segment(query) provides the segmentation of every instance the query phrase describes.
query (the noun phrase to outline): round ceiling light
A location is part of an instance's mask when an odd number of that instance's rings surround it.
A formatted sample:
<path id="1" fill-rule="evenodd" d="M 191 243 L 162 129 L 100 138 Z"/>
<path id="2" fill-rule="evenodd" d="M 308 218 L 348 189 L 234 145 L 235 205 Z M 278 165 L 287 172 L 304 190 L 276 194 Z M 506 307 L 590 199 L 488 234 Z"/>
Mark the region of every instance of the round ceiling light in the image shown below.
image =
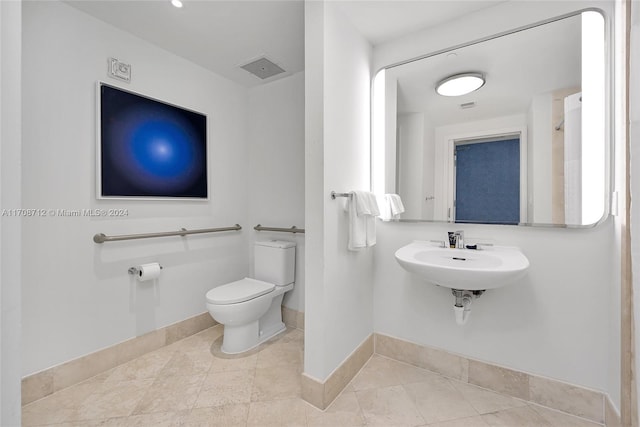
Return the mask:
<path id="1" fill-rule="evenodd" d="M 478 72 L 470 72 L 450 76 L 438 82 L 436 86 L 436 92 L 443 96 L 461 96 L 472 92 L 482 87 L 485 83 L 485 79 L 483 74 Z"/>
<path id="2" fill-rule="evenodd" d="M 182 8 L 183 6 L 183 4 L 181 0 L 171 0 L 171 4 L 175 7 L 178 8 Z"/>

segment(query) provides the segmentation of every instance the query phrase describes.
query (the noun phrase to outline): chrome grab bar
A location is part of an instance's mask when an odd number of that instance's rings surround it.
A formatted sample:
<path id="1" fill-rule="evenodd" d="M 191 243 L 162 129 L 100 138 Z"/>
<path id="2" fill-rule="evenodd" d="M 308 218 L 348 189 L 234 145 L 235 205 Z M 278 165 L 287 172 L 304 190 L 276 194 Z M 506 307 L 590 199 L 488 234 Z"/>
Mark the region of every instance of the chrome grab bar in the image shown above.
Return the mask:
<path id="1" fill-rule="evenodd" d="M 295 225 L 290 228 L 265 227 L 260 224 L 259 224 L 254 227 L 254 230 L 259 231 L 269 231 L 280 232 L 301 233 L 305 234 L 305 229 L 303 228 L 297 228 Z"/>
<path id="2" fill-rule="evenodd" d="M 243 228 L 238 224 L 234 224 L 236 225 L 231 227 L 213 228 L 188 230 L 183 228 L 179 231 L 175 231 L 151 233 L 147 233 L 123 235 L 108 236 L 102 233 L 96 234 L 93 237 L 93 241 L 98 244 L 101 244 L 105 242 L 129 240 L 160 237 L 183 236 L 194 234 L 212 233 L 216 232 L 233 231 L 241 230 Z"/>

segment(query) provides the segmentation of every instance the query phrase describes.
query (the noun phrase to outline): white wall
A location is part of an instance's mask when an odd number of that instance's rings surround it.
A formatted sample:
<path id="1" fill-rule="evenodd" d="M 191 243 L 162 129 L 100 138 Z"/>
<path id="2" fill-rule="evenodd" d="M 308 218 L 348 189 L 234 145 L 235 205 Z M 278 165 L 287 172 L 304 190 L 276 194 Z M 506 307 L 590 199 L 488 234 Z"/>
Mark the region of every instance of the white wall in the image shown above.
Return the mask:
<path id="1" fill-rule="evenodd" d="M 27 375 L 206 311 L 204 295 L 212 287 L 243 277 L 249 273 L 248 238 L 253 232 L 247 220 L 247 149 L 246 144 L 247 90 L 189 62 L 82 13 L 61 2 L 24 2 L 23 47 L 23 207 L 48 209 L 127 208 L 128 216 L 123 218 L 41 217 L 24 219 L 22 256 L 23 262 L 23 374 Z M 210 201 L 97 201 L 95 191 L 95 88 L 96 80 L 106 80 L 106 59 L 111 56 L 132 64 L 133 81 L 125 88 L 208 114 Z M 97 244 L 91 240 L 95 233 L 122 234 L 232 225 L 239 222 L 244 228 L 242 232 Z M 126 273 L 129 266 L 158 260 L 165 268 L 157 283 L 138 284 Z"/>
<path id="2" fill-rule="evenodd" d="M 406 223 L 380 224 L 375 256 L 374 331 L 395 336 L 497 364 L 613 393 L 615 405 L 619 403 L 615 395 L 620 383 L 611 372 L 615 372 L 615 361 L 609 357 L 621 343 L 610 338 L 616 307 L 608 302 L 620 284 L 620 263 L 617 219 L 610 219 L 594 228 L 586 229 L 555 229 L 500 226 L 462 225 L 467 237 L 490 238 L 499 244 L 519 246 L 531 262 L 530 273 L 519 283 L 486 293 L 474 303 L 469 323 L 461 328 L 455 324 L 452 312 L 453 298 L 448 290 L 423 283 L 400 268 L 393 257 L 393 251 L 415 239 L 445 239 L 452 226 L 445 224 L 412 224 Z M 541 2 L 507 2 L 464 17 L 437 28 L 377 46 L 374 51 L 375 70 L 385 65 L 581 8 L 586 2 Z"/>
<path id="3" fill-rule="evenodd" d="M 428 173 L 432 169 L 425 169 L 423 164 L 425 143 L 425 131 L 424 114 L 420 113 L 399 114 L 397 119 L 398 135 L 398 180 L 397 187 L 405 208 L 404 218 L 422 218 L 422 210 L 425 199 L 423 185 L 424 181 L 423 173 Z"/>
<path id="4" fill-rule="evenodd" d="M 21 204 L 20 186 L 21 140 L 21 121 L 22 113 L 20 92 L 21 82 L 21 57 L 22 5 L 20 1 L 0 2 L 0 191 L 0 207 L 1 211 L 19 208 Z M 22 222 L 20 217 L 14 217 L 3 214 L 0 223 L 0 395 L 0 425 L 20 425 L 21 413 L 21 360 L 20 356 L 21 290 L 21 262 L 20 255 Z"/>
<path id="5" fill-rule="evenodd" d="M 550 93 L 534 95 L 531 105 L 528 124 L 530 141 L 536 141 L 528 145 L 528 182 L 531 186 L 528 198 L 532 206 L 531 215 L 526 219 L 530 223 L 552 223 L 552 168 L 550 164 L 552 157 L 552 137 L 550 133 L 552 118 L 551 112 L 552 104 L 552 98 Z"/>
<path id="6" fill-rule="evenodd" d="M 300 73 L 263 85 L 249 89 L 248 149 L 249 166 L 248 211 L 247 228 L 260 224 L 264 226 L 288 228 L 294 226 L 304 229 L 304 72 Z M 294 290 L 285 294 L 284 305 L 295 310 L 304 311 L 304 284 L 305 234 L 298 234 L 251 231 L 254 235 L 251 241 L 274 239 L 296 241 L 296 270 Z M 251 247 L 249 259 L 253 260 L 253 252 Z"/>
<path id="7" fill-rule="evenodd" d="M 434 162 L 435 156 L 435 129 L 427 116 L 424 119 L 424 144 L 422 164 L 423 166 L 423 189 L 424 193 L 421 200 L 422 204 L 422 214 L 421 218 L 428 220 L 434 220 L 435 204 L 435 166 Z M 431 199 L 427 198 L 434 197 Z"/>
<path id="8" fill-rule="evenodd" d="M 608 308 L 606 304 L 616 268 L 612 220 L 593 229 L 578 230 L 499 226 L 395 223 L 380 225 L 375 257 L 374 327 L 375 331 L 496 364 L 601 390 L 607 390 L 608 334 Z M 414 240 L 446 240 L 446 232 L 462 228 L 467 238 L 491 239 L 499 244 L 519 246 L 532 264 L 526 279 L 507 287 L 488 291 L 474 302 L 469 323 L 463 327 L 456 325 L 452 309 L 454 300 L 450 290 L 426 283 L 402 269 L 392 256 L 396 250 Z"/>
<path id="9" fill-rule="evenodd" d="M 369 126 L 371 73 L 370 69 L 371 47 L 331 2 L 307 1 L 305 5 L 306 141 L 306 184 L 307 270 L 305 320 L 305 373 L 322 381 L 372 332 L 373 281 L 372 272 L 373 249 L 356 252 L 347 252 L 347 216 L 343 208 L 344 199 L 330 200 L 330 191 L 344 192 L 356 189 L 366 190 L 370 189 L 369 164 L 370 159 Z"/>

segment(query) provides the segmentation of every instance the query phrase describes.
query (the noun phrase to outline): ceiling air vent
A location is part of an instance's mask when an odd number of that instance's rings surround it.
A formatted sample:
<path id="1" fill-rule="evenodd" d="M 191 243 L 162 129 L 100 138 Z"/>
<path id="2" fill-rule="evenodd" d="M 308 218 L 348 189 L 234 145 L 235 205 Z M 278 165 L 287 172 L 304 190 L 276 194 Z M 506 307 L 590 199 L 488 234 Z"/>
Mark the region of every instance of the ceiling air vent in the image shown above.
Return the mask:
<path id="1" fill-rule="evenodd" d="M 476 103 L 474 102 L 468 102 L 466 103 L 459 104 L 462 109 L 467 109 L 472 108 L 476 106 Z"/>
<path id="2" fill-rule="evenodd" d="M 261 58 L 241 66 L 245 70 L 253 74 L 263 80 L 274 76 L 281 73 L 285 72 L 285 70 L 276 64 L 265 57 L 261 57 Z"/>

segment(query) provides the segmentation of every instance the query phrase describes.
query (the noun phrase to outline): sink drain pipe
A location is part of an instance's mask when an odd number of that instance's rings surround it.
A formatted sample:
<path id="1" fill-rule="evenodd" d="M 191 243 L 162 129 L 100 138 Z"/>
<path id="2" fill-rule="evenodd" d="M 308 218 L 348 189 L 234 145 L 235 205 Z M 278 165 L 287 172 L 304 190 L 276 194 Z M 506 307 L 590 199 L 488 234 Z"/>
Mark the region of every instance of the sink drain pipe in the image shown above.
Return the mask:
<path id="1" fill-rule="evenodd" d="M 453 307 L 455 319 L 458 325 L 465 325 L 469 319 L 470 315 L 471 305 L 474 297 L 477 298 L 485 291 L 473 291 L 452 289 L 452 292 L 455 297 L 455 304 Z"/>

